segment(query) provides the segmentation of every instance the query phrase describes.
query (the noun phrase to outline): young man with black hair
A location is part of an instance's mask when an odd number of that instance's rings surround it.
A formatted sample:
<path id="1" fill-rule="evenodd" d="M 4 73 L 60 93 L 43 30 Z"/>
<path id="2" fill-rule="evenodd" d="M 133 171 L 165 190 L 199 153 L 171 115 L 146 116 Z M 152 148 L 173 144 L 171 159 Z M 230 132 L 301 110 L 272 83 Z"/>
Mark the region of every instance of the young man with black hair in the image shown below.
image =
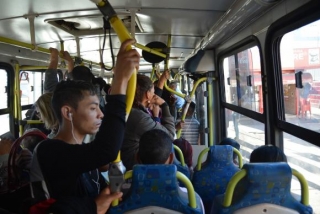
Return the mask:
<path id="1" fill-rule="evenodd" d="M 81 81 L 63 81 L 57 84 L 53 95 L 52 102 L 53 108 L 59 121 L 59 129 L 57 135 L 52 139 L 48 139 L 39 144 L 35 150 L 33 163 L 30 175 L 33 182 L 40 182 L 42 187 L 45 182 L 46 188 L 42 188 L 50 198 L 58 199 L 68 197 L 84 198 L 85 201 L 91 203 L 90 206 L 96 208 L 96 212 L 100 213 L 106 212 L 110 203 L 106 205 L 106 200 L 119 198 L 123 194 L 119 194 L 108 195 L 106 191 L 100 192 L 104 183 L 97 168 L 107 164 L 116 159 L 118 153 L 121 147 L 123 140 L 125 125 L 125 97 L 128 81 L 135 68 L 139 67 L 140 54 L 135 49 L 126 51 L 126 47 L 134 43 L 133 39 L 123 42 L 118 53 L 113 83 L 104 113 L 102 113 L 99 107 L 99 99 L 96 93 L 95 87 L 90 83 Z M 82 144 L 83 139 L 86 134 L 94 134 L 97 133 L 95 139 L 90 144 Z"/>

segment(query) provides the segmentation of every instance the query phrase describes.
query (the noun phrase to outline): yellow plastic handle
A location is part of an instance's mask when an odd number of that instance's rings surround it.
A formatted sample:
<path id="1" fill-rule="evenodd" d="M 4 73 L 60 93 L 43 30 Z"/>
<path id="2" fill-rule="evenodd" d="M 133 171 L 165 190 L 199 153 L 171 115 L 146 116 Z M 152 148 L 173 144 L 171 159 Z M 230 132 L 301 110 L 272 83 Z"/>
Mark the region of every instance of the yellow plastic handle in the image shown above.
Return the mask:
<path id="1" fill-rule="evenodd" d="M 182 166 L 185 166 L 185 162 L 183 154 L 181 150 L 178 146 L 174 145 L 173 146 L 175 150 L 176 152 L 177 150 L 180 160 Z"/>

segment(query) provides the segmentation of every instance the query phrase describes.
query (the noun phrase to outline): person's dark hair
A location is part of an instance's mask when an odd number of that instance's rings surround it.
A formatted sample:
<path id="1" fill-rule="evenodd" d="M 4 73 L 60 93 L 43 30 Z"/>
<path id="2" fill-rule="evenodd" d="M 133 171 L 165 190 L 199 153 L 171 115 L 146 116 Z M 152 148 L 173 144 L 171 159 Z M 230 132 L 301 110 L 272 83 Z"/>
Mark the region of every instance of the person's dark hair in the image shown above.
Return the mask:
<path id="1" fill-rule="evenodd" d="M 183 138 L 180 138 L 173 141 L 173 144 L 179 147 L 183 154 L 185 161 L 185 163 L 189 166 L 187 167 L 192 167 L 192 161 L 193 153 L 193 149 L 191 145 L 187 140 Z M 175 149 L 175 156 L 180 162 L 180 157 Z"/>
<path id="2" fill-rule="evenodd" d="M 218 144 L 221 145 L 229 145 L 237 149 L 238 150 L 240 150 L 240 144 L 236 141 L 233 139 L 229 138 L 225 138 Z M 237 159 L 237 154 L 235 153 L 233 153 L 233 159 Z"/>
<path id="3" fill-rule="evenodd" d="M 69 78 L 72 80 L 80 80 L 88 82 L 92 82 L 94 78 L 94 76 L 89 68 L 85 66 L 76 66 L 69 74 Z"/>
<path id="4" fill-rule="evenodd" d="M 60 124 L 61 124 L 62 120 L 61 110 L 62 106 L 67 105 L 71 106 L 72 108 L 77 109 L 78 105 L 79 102 L 83 99 L 85 95 L 86 94 L 83 93 L 88 92 L 88 94 L 92 96 L 97 95 L 95 87 L 90 83 L 88 82 L 82 81 L 78 81 L 68 80 L 66 81 L 62 81 L 58 83 L 54 91 L 52 98 L 52 106 L 55 114 L 58 119 Z"/>
<path id="5" fill-rule="evenodd" d="M 94 77 L 92 81 L 92 84 L 96 85 L 95 84 L 99 85 L 100 89 L 100 91 L 104 89 L 104 86 L 105 88 L 107 84 L 105 80 L 101 77 Z"/>
<path id="6" fill-rule="evenodd" d="M 149 77 L 144 75 L 138 74 L 137 77 L 137 84 L 135 96 L 133 105 L 134 107 L 138 107 L 143 98 L 144 94 L 148 91 L 152 89 L 154 86 L 150 78 Z"/>
<path id="7" fill-rule="evenodd" d="M 144 133 L 140 138 L 138 156 L 142 164 L 164 164 L 169 157 L 171 152 L 172 152 L 172 140 L 169 135 L 165 132 L 161 130 L 157 129 L 153 129 Z"/>
<path id="8" fill-rule="evenodd" d="M 250 156 L 250 163 L 270 162 L 287 162 L 287 160 L 286 156 L 283 151 L 279 148 L 275 146 L 271 145 L 264 145 L 254 149 Z"/>

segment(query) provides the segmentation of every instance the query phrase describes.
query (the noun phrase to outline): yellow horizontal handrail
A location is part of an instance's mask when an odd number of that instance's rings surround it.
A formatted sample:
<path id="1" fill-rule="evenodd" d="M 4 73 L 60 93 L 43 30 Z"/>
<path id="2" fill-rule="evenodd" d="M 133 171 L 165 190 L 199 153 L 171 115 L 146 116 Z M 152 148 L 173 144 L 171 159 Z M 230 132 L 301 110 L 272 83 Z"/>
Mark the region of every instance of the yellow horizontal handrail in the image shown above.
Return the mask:
<path id="1" fill-rule="evenodd" d="M 23 42 L 0 36 L 0 43 L 2 43 L 19 47 L 28 49 L 39 52 L 50 54 L 50 50 L 48 49 L 33 45 L 34 44 L 31 44 Z M 100 63 L 89 61 L 91 60 L 87 60 L 83 59 L 83 63 L 84 62 L 98 66 L 100 66 Z M 61 53 L 59 56 L 62 57 Z"/>

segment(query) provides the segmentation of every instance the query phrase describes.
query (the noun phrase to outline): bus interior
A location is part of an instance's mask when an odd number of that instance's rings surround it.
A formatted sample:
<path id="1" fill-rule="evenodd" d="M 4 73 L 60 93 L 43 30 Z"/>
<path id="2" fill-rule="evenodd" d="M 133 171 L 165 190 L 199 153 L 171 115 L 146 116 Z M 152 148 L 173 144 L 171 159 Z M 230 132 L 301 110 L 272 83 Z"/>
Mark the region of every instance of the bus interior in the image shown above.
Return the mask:
<path id="1" fill-rule="evenodd" d="M 264 145 L 275 145 L 284 151 L 288 159 L 289 166 L 299 171 L 306 179 L 308 183 L 310 205 L 313 209 L 313 213 L 320 214 L 320 105 L 320 5 L 318 0 L 184 0 L 140 1 L 108 0 L 130 35 L 137 42 L 134 47 L 141 55 L 139 73 L 149 76 L 154 81 L 157 74 L 169 68 L 171 81 L 176 81 L 185 100 L 190 99 L 196 103 L 196 117 L 200 123 L 202 137 L 199 145 L 193 145 L 193 165 L 196 166 L 198 156 L 203 149 L 217 144 L 224 138 L 228 137 L 236 140 L 241 146 L 240 151 L 244 163 L 249 163 L 250 155 L 255 148 Z M 0 2 L 0 135 L 10 131 L 16 137 L 21 136 L 21 122 L 34 103 L 44 92 L 43 84 L 45 71 L 49 63 L 49 48 L 68 51 L 76 63 L 89 67 L 94 75 L 102 77 L 107 83 L 112 84 L 112 68 L 121 44 L 116 30 L 109 23 L 105 14 L 96 5 L 97 1 L 84 0 L 78 1 L 11 0 Z M 301 188 L 298 179 L 292 178 L 291 192 L 300 196 Z M 67 69 L 64 60 L 60 59 L 59 68 L 64 73 Z"/>

